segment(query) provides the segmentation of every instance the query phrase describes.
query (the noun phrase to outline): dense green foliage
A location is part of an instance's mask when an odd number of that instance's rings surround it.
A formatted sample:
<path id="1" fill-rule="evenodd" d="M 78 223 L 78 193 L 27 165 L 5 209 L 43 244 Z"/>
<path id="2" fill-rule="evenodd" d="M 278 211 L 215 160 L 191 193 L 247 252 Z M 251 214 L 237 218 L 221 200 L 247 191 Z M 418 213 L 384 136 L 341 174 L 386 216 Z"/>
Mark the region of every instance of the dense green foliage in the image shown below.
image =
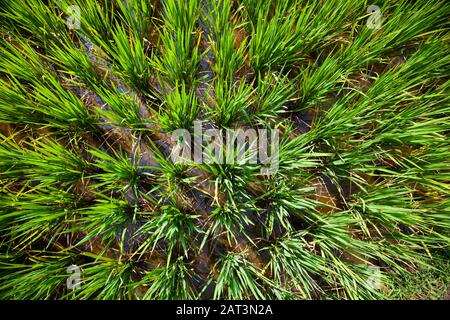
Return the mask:
<path id="1" fill-rule="evenodd" d="M 109 0 L 1 0 L 0 9 L 0 299 L 20 299 L 358 299 L 405 297 L 394 290 L 418 270 L 433 270 L 435 256 L 448 257 L 450 238 L 450 193 L 449 2 L 445 0 L 398 1 L 296 0 Z M 261 175 L 262 164 L 174 163 L 168 155 L 175 144 L 170 135 L 177 128 L 193 130 L 195 120 L 202 120 L 204 128 L 276 128 L 281 132 L 278 170 L 269 175 Z M 71 264 L 81 267 L 81 287 L 71 291 L 66 284 Z M 381 26 L 369 28 L 369 4 L 381 7 Z M 81 17 L 78 27 L 67 23 L 73 12 L 76 5 Z M 379 271 L 376 285 L 373 270 Z"/>

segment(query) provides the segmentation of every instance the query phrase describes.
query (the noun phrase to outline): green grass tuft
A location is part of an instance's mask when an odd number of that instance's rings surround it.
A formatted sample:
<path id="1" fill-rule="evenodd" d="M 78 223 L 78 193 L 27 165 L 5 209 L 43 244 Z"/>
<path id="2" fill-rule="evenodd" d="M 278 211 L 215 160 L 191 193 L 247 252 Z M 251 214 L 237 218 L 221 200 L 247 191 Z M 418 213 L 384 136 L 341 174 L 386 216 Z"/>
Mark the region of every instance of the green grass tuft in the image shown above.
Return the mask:
<path id="1" fill-rule="evenodd" d="M 0 299 L 439 299 L 449 290 L 450 194 L 449 2 L 443 0 L 385 1 L 380 5 L 381 23 L 373 28 L 368 1 L 248 0 L 125 0 L 74 0 L 68 1 L 0 0 Z M 191 143 L 190 153 L 198 152 L 208 160 L 176 162 L 171 155 L 182 142 L 171 137 L 180 128 L 193 135 L 200 126 L 208 135 L 215 130 L 236 139 L 232 130 L 278 129 L 279 145 L 275 171 L 268 172 L 266 163 L 246 161 L 223 164 L 211 155 L 214 150 Z M 252 160 L 255 145 L 248 142 L 244 147 L 231 143 L 232 159 L 241 151 L 245 160 Z M 71 267 L 80 271 L 79 286 L 70 287 Z"/>

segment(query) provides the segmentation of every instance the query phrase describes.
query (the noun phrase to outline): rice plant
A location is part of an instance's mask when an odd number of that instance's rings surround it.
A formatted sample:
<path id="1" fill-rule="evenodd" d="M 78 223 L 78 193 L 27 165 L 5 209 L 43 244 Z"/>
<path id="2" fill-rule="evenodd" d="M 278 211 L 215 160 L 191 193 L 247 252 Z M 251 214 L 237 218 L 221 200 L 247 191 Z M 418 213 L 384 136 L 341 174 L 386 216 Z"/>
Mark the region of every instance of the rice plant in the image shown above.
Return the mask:
<path id="1" fill-rule="evenodd" d="M 437 282 L 442 293 L 448 279 L 437 269 L 447 265 L 450 247 L 450 109 L 448 0 L 393 1 L 225 0 L 110 0 L 0 0 L 0 299 L 384 299 L 429 296 L 418 289 Z M 261 146 L 244 139 L 241 145 L 234 132 L 258 133 L 276 129 L 280 136 L 270 138 L 273 163 L 261 161 Z M 424 270 L 421 279 L 425 285 L 411 288 L 414 278 Z M 222 142 L 231 140 L 224 155 Z"/>

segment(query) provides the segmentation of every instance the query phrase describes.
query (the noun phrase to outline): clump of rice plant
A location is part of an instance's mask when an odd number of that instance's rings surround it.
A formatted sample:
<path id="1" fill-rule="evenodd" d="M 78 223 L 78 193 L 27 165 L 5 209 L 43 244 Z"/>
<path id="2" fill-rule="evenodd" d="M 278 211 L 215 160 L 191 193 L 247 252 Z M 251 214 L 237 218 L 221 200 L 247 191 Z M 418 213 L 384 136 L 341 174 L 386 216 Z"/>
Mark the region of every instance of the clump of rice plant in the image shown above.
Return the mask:
<path id="1" fill-rule="evenodd" d="M 366 1 L 240 0 L 114 0 L 110 1 L 92 0 L 1 0 L 0 5 L 0 285 L 0 299 L 379 299 L 409 296 L 399 288 L 405 287 L 416 296 L 423 296 L 410 286 L 412 277 L 423 269 L 432 277 L 434 268 L 445 265 L 450 247 L 450 109 L 448 0 L 384 1 L 377 18 L 367 7 L 378 4 Z M 276 170 L 267 171 L 265 163 L 249 161 L 259 146 L 249 144 L 242 150 L 232 143 L 234 153 L 243 152 L 245 161 L 221 162 L 211 156 L 211 149 L 173 138 L 179 128 L 195 137 L 198 126 L 207 132 L 277 129 L 279 133 Z M 175 161 L 172 155 L 181 143 L 189 144 L 189 155 L 199 152 L 210 161 Z M 73 286 L 73 270 L 80 270 Z"/>

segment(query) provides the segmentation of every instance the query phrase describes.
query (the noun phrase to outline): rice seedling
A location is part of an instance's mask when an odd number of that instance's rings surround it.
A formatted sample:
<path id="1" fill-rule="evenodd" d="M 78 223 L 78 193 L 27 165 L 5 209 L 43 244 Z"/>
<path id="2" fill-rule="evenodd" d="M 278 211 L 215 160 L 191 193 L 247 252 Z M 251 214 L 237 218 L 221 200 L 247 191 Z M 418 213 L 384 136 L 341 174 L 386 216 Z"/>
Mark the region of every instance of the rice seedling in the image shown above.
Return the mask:
<path id="1" fill-rule="evenodd" d="M 215 62 L 213 66 L 215 74 L 216 74 L 219 80 L 227 81 L 231 81 L 236 73 L 243 66 L 246 44 L 245 40 L 238 44 L 235 42 L 234 35 L 238 29 L 234 21 L 236 17 L 236 13 L 232 16 L 231 8 L 232 6 L 232 1 L 228 0 L 213 1 L 210 6 L 206 8 L 210 14 L 210 19 L 209 23 L 211 32 L 209 39 Z M 235 46 L 239 46 L 236 51 Z"/>
<path id="2" fill-rule="evenodd" d="M 196 275 L 185 261 L 180 257 L 166 266 L 158 267 L 146 272 L 139 283 L 135 283 L 148 288 L 142 297 L 142 299 L 157 299 L 161 300 L 178 299 L 196 299 L 199 295 L 192 283 L 196 280 Z"/>
<path id="3" fill-rule="evenodd" d="M 161 95 L 161 100 L 165 103 L 159 107 L 158 122 L 161 128 L 171 132 L 177 129 L 190 129 L 193 125 L 193 123 L 197 118 L 200 112 L 201 105 L 198 101 L 193 86 L 189 90 L 186 86 L 185 82 L 182 82 L 180 86 L 177 82 L 172 90 L 173 91 Z"/>
<path id="4" fill-rule="evenodd" d="M 450 130 L 448 1 L 384 1 L 379 19 L 367 8 L 377 4 L 366 1 L 250 0 L 180 1 L 100 0 L 0 1 L 0 299 L 359 299 L 438 298 L 446 291 L 450 240 Z"/>
<path id="5" fill-rule="evenodd" d="M 199 0 L 181 2 L 169 0 L 163 2 L 163 14 L 162 12 L 164 26 L 160 32 L 161 52 L 153 57 L 153 67 L 159 71 L 172 86 L 177 81 L 182 81 L 189 85 L 195 80 L 196 72 L 200 62 L 201 56 L 199 49 L 199 45 L 201 38 L 198 34 L 196 24 L 200 14 Z"/>

